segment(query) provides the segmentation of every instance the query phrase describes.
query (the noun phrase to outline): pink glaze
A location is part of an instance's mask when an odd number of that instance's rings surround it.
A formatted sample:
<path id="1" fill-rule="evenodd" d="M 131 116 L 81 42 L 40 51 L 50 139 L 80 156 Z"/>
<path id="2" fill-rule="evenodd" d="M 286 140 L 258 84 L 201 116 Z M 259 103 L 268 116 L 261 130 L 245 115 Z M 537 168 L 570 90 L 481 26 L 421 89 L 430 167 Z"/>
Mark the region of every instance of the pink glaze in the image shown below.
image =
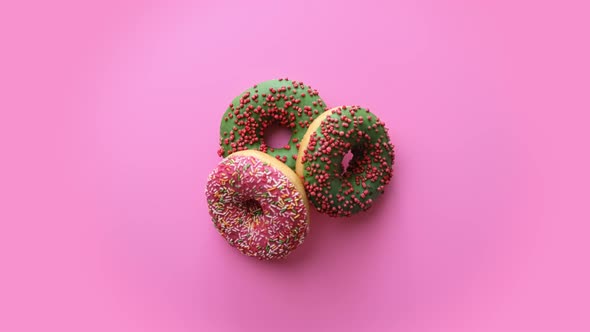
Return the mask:
<path id="1" fill-rule="evenodd" d="M 283 258 L 302 243 L 308 230 L 307 211 L 303 198 L 295 186 L 283 173 L 255 157 L 231 155 L 220 162 L 216 169 L 209 175 L 206 191 L 206 195 L 210 214 L 215 226 L 228 243 L 247 255 L 265 259 Z"/>

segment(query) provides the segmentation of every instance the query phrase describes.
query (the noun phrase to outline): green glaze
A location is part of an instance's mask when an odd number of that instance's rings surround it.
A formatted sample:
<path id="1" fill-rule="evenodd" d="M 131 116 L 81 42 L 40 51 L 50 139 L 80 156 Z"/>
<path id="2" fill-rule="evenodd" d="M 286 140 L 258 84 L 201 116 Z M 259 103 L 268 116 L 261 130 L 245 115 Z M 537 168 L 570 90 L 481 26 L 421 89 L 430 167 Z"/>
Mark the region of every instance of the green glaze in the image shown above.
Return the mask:
<path id="1" fill-rule="evenodd" d="M 220 129 L 220 147 L 218 154 L 223 157 L 240 150 L 253 149 L 264 152 L 282 161 L 292 169 L 294 169 L 300 143 L 307 129 L 313 120 L 326 110 L 326 105 L 319 96 L 317 91 L 302 83 L 285 79 L 278 79 L 263 82 L 247 90 L 234 99 L 222 117 Z M 287 145 L 281 148 L 270 148 L 264 141 L 264 132 L 272 123 L 290 129 L 292 134 Z"/>
<path id="2" fill-rule="evenodd" d="M 355 106 L 333 109 L 311 136 L 307 147 L 303 154 L 302 161 L 305 186 L 310 201 L 321 212 L 334 216 L 348 216 L 370 208 L 375 200 L 384 192 L 384 187 L 389 183 L 393 173 L 394 153 L 394 147 L 391 143 L 384 123 L 366 109 Z M 346 170 L 343 169 L 342 162 L 344 157 L 349 151 L 354 154 Z"/>

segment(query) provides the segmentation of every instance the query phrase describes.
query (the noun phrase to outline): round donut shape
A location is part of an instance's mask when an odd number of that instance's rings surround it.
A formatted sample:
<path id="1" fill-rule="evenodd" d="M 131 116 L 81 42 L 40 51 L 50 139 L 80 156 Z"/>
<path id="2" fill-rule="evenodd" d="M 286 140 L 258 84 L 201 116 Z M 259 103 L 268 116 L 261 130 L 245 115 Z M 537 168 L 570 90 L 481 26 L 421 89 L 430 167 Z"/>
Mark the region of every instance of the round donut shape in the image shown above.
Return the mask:
<path id="1" fill-rule="evenodd" d="M 292 169 L 294 169 L 300 143 L 307 129 L 314 119 L 326 110 L 326 105 L 319 96 L 317 91 L 301 82 L 293 81 L 286 79 L 277 79 L 263 82 L 247 90 L 234 99 L 222 117 L 220 132 L 220 148 L 217 152 L 221 157 L 225 157 L 234 152 L 249 149 L 262 151 L 283 162 Z M 290 129 L 292 134 L 288 143 L 284 147 L 278 148 L 269 147 L 264 141 L 264 132 L 272 123 Z"/>
<path id="2" fill-rule="evenodd" d="M 383 122 L 368 110 L 357 106 L 343 106 L 330 109 L 317 118 L 311 125 L 302 142 L 296 165 L 296 173 L 304 179 L 304 185 L 310 200 L 318 211 L 335 217 L 348 216 L 370 208 L 378 197 L 384 192 L 384 188 L 390 181 L 393 171 L 392 167 L 394 162 L 394 147 L 391 143 Z M 350 151 L 353 155 L 346 170 L 342 166 L 343 158 Z"/>
<path id="3" fill-rule="evenodd" d="M 266 260 L 281 258 L 286 256 L 303 242 L 309 229 L 309 205 L 302 182 L 293 171 L 283 163 L 264 153 L 254 150 L 248 150 L 235 153 L 221 161 L 217 167 L 209 176 L 206 188 L 206 194 L 210 215 L 215 226 L 228 243 L 246 255 Z"/>

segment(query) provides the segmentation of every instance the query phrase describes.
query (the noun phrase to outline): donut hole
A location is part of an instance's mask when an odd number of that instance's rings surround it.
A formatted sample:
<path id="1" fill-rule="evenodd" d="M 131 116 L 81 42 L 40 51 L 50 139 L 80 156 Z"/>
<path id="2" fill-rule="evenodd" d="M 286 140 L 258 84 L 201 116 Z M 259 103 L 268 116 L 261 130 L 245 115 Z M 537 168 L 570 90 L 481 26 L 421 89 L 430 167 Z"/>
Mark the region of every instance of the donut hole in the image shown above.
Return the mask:
<path id="1" fill-rule="evenodd" d="M 271 123 L 264 131 L 264 136 L 263 134 L 265 144 L 270 147 L 275 148 L 283 148 L 289 144 L 292 133 L 290 129 L 277 123 Z"/>
<path id="2" fill-rule="evenodd" d="M 244 210 L 245 209 L 247 214 L 251 215 L 255 215 L 262 214 L 262 207 L 258 201 L 254 199 L 247 199 L 242 203 L 243 205 Z"/>
<path id="3" fill-rule="evenodd" d="M 343 157 L 342 161 L 341 174 L 345 174 L 348 170 L 350 163 L 354 157 L 354 154 L 350 149 Z"/>

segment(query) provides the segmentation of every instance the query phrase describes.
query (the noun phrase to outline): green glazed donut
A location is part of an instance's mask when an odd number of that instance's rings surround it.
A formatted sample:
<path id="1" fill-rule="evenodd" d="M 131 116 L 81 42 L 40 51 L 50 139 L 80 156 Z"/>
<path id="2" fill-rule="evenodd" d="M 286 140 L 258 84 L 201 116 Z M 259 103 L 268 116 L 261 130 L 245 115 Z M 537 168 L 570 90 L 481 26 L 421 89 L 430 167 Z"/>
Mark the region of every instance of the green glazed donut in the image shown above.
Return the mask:
<path id="1" fill-rule="evenodd" d="M 294 170 L 299 148 L 302 139 L 313 120 L 326 110 L 326 106 L 316 90 L 299 82 L 286 79 L 278 79 L 263 82 L 249 89 L 234 99 L 222 117 L 220 132 L 220 148 L 218 152 L 219 156 L 224 157 L 241 150 L 254 149 L 264 152 L 283 162 Z M 292 134 L 287 145 L 281 148 L 268 147 L 264 141 L 264 132 L 272 123 L 290 129 Z"/>
<path id="2" fill-rule="evenodd" d="M 394 147 L 391 143 L 384 123 L 366 109 L 355 106 L 343 106 L 328 110 L 315 120 L 310 126 L 302 142 L 296 165 L 296 173 L 304 179 L 304 184 L 309 199 L 318 211 L 334 217 L 349 216 L 370 208 L 375 200 L 384 192 L 384 187 L 390 182 L 393 173 L 394 153 Z M 343 157 L 350 151 L 353 155 L 346 170 L 342 166 Z"/>

